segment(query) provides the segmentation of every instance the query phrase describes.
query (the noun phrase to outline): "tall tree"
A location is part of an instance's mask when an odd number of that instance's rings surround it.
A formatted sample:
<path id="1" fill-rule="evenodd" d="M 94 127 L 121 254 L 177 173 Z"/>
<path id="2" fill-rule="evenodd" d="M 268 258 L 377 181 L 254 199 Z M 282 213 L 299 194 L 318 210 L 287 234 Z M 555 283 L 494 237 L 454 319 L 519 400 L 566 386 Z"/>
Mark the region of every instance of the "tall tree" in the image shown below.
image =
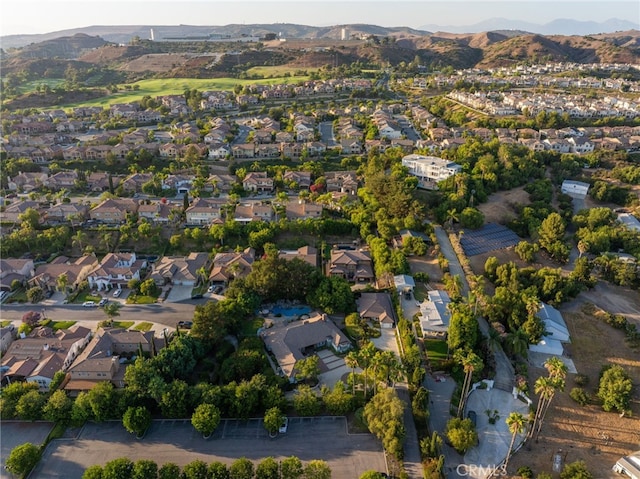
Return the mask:
<path id="1" fill-rule="evenodd" d="M 520 413 L 516 412 L 512 412 L 506 419 L 506 424 L 508 425 L 509 429 L 512 434 L 511 440 L 505 461 L 504 470 L 506 470 L 508 466 L 509 460 L 513 451 L 513 446 L 515 442 L 516 436 L 524 431 L 526 424 L 526 420 L 524 416 Z"/>
<path id="2" fill-rule="evenodd" d="M 482 359 L 473 352 L 469 352 L 466 354 L 460 353 L 456 350 L 457 356 L 457 360 L 462 364 L 465 374 L 461 396 L 457 414 L 458 417 L 462 417 L 469 389 L 472 383 L 472 379 L 474 371 L 482 370 L 483 366 Z"/>

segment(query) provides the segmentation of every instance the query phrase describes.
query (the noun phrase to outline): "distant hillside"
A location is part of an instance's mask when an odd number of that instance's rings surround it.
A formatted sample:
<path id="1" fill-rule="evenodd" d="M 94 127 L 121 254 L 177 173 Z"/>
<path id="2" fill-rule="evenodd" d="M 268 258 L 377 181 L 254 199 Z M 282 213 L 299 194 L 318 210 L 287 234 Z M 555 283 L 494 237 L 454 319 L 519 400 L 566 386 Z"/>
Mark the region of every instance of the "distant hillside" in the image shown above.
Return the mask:
<path id="1" fill-rule="evenodd" d="M 461 26 L 428 24 L 421 26 L 420 29 L 430 31 L 443 31 L 453 33 L 478 33 L 487 31 L 510 30 L 515 30 L 546 35 L 587 35 L 606 32 L 612 32 L 635 29 L 640 29 L 640 24 L 637 20 L 639 12 L 637 8 L 635 12 L 629 12 L 628 18 L 636 18 L 636 22 L 612 18 L 602 22 L 582 21 L 570 19 L 557 19 L 546 24 L 537 24 L 525 21 L 511 20 L 503 18 L 493 18 L 474 24 Z"/>
<path id="2" fill-rule="evenodd" d="M 63 78 L 69 65 L 76 71 L 76 80 L 85 85 L 102 86 L 114 83 L 152 77 L 188 77 L 209 78 L 236 76 L 256 66 L 287 66 L 298 69 L 318 68 L 328 64 L 336 66 L 357 62 L 378 65 L 409 63 L 417 59 L 420 64 L 435 69 L 451 66 L 457 68 L 506 66 L 525 61 L 544 62 L 609 63 L 640 64 L 640 31 L 636 30 L 586 36 L 543 35 L 501 30 L 467 34 L 441 32 L 427 33 L 405 28 L 390 29 L 369 25 L 336 26 L 323 28 L 278 24 L 269 27 L 278 30 L 282 26 L 282 36 L 299 28 L 298 34 L 319 35 L 319 38 L 304 38 L 265 42 L 259 47 L 251 43 L 237 43 L 231 47 L 222 43 L 210 43 L 205 48 L 201 42 L 168 42 L 143 40 L 124 45 L 106 42 L 103 38 L 79 34 L 46 41 L 7 51 L 0 59 L 0 69 L 4 75 L 23 72 L 29 80 L 41 78 Z M 230 35 L 239 35 L 243 30 L 264 36 L 259 25 L 225 26 Z M 341 41 L 343 33 L 367 39 Z"/>
<path id="3" fill-rule="evenodd" d="M 96 36 L 92 36 L 82 33 L 77 33 L 72 36 L 65 36 L 30 44 L 20 49 L 20 56 L 23 58 L 29 58 L 33 59 L 38 58 L 42 59 L 49 58 L 75 59 L 83 53 L 90 50 L 106 45 L 108 42 L 101 38 Z"/>

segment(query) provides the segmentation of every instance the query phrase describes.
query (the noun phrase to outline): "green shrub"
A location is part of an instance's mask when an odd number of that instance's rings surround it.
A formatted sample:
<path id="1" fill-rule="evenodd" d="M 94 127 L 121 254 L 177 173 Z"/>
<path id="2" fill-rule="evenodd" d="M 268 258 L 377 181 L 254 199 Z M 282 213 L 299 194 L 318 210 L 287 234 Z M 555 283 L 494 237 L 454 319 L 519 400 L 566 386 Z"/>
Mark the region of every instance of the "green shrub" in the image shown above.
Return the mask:
<path id="1" fill-rule="evenodd" d="M 589 381 L 589 377 L 587 375 L 580 373 L 579 373 L 575 375 L 574 381 L 576 385 L 582 387 L 587 385 Z"/>
<path id="2" fill-rule="evenodd" d="M 517 474 L 520 476 L 525 479 L 532 479 L 533 477 L 533 472 L 530 466 L 523 466 L 519 468 L 518 467 Z"/>
<path id="3" fill-rule="evenodd" d="M 579 387 L 576 387 L 571 389 L 570 393 L 570 397 L 580 405 L 584 406 L 590 403 L 590 397 L 588 393 L 583 389 Z"/>

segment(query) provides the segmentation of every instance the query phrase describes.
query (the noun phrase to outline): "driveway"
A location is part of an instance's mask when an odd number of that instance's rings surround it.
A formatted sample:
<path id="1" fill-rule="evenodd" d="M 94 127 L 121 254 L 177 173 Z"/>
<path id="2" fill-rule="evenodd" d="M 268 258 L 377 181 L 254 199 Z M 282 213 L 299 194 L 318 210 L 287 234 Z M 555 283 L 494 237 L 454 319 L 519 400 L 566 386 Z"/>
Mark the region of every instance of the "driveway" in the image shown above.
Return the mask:
<path id="1" fill-rule="evenodd" d="M 477 389 L 468 396 L 466 411 L 472 410 L 477 413 L 477 429 L 479 440 L 478 445 L 467 452 L 464 457 L 464 464 L 483 467 L 467 468 L 468 478 L 483 479 L 489 476 L 490 469 L 496 467 L 503 462 L 506 457 L 512 436 L 506 423 L 506 419 L 511 412 L 518 412 L 527 418 L 529 409 L 527 404 L 518 399 L 514 399 L 510 393 L 498 389 L 486 390 Z M 490 425 L 486 410 L 498 412 L 499 417 L 495 423 Z M 520 434 L 516 440 L 515 447 L 524 439 L 524 434 Z"/>
<path id="2" fill-rule="evenodd" d="M 194 286 L 173 285 L 171 290 L 165 301 L 166 302 L 178 302 L 186 300 L 191 299 L 191 294 Z"/>
<path id="3" fill-rule="evenodd" d="M 189 420 L 163 420 L 154 422 L 143 440 L 137 440 L 117 421 L 102 423 L 87 423 L 75 439 L 55 440 L 48 445 L 39 464 L 31 475 L 31 479 L 81 479 L 84 469 L 93 464 L 104 465 L 107 461 L 126 456 L 133 461 L 140 459 L 153 459 L 160 465 L 170 462 L 183 466 L 195 460 L 201 460 L 207 463 L 220 461 L 230 466 L 237 458 L 246 457 L 256 464 L 266 457 L 273 456 L 277 461 L 293 455 L 305 463 L 314 459 L 327 460 L 334 478 L 354 479 L 369 469 L 387 471 L 380 441 L 371 434 L 349 434 L 345 417 L 324 417 L 289 417 L 288 432 L 271 439 L 258 418 L 242 421 L 230 419 L 224 420 L 210 439 L 205 441 L 192 427 Z"/>

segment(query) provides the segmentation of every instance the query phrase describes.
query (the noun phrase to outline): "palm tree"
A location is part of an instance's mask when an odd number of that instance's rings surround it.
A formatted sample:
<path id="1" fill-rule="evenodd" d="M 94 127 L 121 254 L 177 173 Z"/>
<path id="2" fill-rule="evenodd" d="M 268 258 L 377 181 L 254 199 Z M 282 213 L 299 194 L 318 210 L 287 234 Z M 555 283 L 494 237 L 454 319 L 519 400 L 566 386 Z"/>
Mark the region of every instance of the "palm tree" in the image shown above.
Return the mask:
<path id="1" fill-rule="evenodd" d="M 88 238 L 88 236 L 84 231 L 80 230 L 75 233 L 76 234 L 72 236 L 72 245 L 74 246 L 78 246 L 78 248 L 82 251 L 84 247 L 84 245 Z"/>
<path id="2" fill-rule="evenodd" d="M 581 240 L 579 242 L 578 240 L 577 248 L 579 252 L 579 257 L 580 257 L 590 249 L 590 245 L 587 241 Z"/>
<path id="3" fill-rule="evenodd" d="M 494 327 L 490 327 L 489 330 L 487 339 L 487 343 L 491 351 L 495 352 L 499 347 L 501 343 L 501 338 L 500 334 Z"/>
<path id="4" fill-rule="evenodd" d="M 372 341 L 368 341 L 360 350 L 358 353 L 358 363 L 361 369 L 363 369 L 364 375 L 364 384 L 365 400 L 368 393 L 368 378 L 367 369 L 370 367 L 372 359 L 376 352 L 376 348 Z"/>
<path id="5" fill-rule="evenodd" d="M 507 339 L 511 351 L 514 355 L 518 355 L 524 358 L 528 357 L 527 356 L 528 346 L 529 345 L 528 336 L 526 332 L 520 328 L 514 332 L 508 334 Z"/>
<path id="6" fill-rule="evenodd" d="M 68 278 L 67 273 L 63 273 L 57 277 L 56 280 L 56 285 L 59 291 L 64 292 L 66 297 L 67 292 Z"/>
<path id="7" fill-rule="evenodd" d="M 345 357 L 345 364 L 349 367 L 351 368 L 353 381 L 352 382 L 352 393 L 355 397 L 355 368 L 358 364 L 358 360 L 356 352 L 352 351 L 350 351 Z"/>
<path id="8" fill-rule="evenodd" d="M 461 396 L 457 414 L 458 417 L 462 417 L 464 407 L 471 384 L 474 371 L 482 369 L 483 365 L 482 359 L 473 352 L 463 355 L 463 353 L 457 351 L 454 356 L 463 366 L 465 374 Z"/>
<path id="9" fill-rule="evenodd" d="M 453 226 L 453 221 L 458 221 L 458 217 L 457 210 L 455 208 L 447 210 L 447 218 L 446 223 L 448 223 L 448 227 L 450 230 Z"/>
<path id="10" fill-rule="evenodd" d="M 512 435 L 510 444 L 505 461 L 504 470 L 506 471 L 516 437 L 516 435 L 523 432 L 525 428 L 526 422 L 525 417 L 521 413 L 513 412 L 506 418 L 506 422 Z"/>
<path id="11" fill-rule="evenodd" d="M 547 370 L 550 378 L 555 379 L 560 379 L 565 380 L 568 370 L 567 366 L 564 363 L 560 358 L 554 356 L 550 358 L 545 361 L 544 366 Z"/>
<path id="12" fill-rule="evenodd" d="M 539 395 L 539 400 L 537 405 L 532 428 L 529 432 L 529 436 L 532 437 L 542 418 L 542 414 L 545 409 L 545 405 L 553 396 L 555 392 L 555 386 L 553 380 L 547 377 L 539 377 L 534 384 L 534 392 Z"/>

